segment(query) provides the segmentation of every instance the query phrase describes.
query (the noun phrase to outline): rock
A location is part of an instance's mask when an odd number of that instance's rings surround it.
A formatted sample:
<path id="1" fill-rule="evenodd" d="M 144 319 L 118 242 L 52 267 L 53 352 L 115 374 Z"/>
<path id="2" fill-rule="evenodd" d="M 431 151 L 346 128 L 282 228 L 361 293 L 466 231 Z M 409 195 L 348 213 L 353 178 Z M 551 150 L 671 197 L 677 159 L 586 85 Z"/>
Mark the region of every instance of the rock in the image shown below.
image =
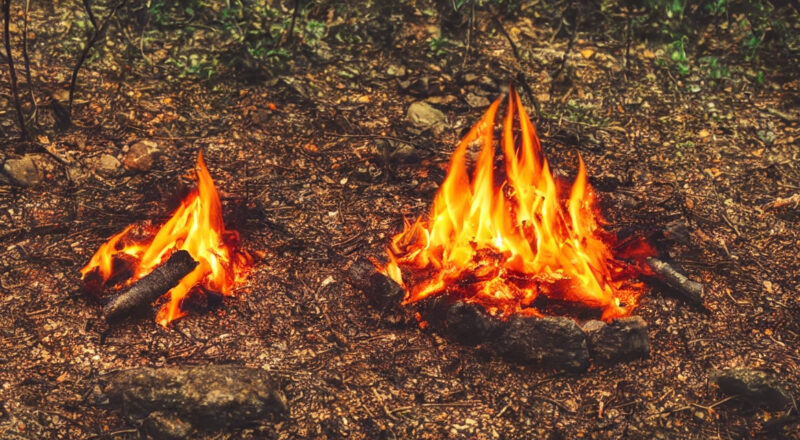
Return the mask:
<path id="1" fill-rule="evenodd" d="M 135 420 L 145 419 L 149 429 L 178 435 L 190 429 L 215 430 L 233 428 L 265 421 L 287 412 L 286 399 L 281 391 L 275 386 L 268 373 L 264 370 L 227 365 L 212 365 L 198 367 L 137 368 L 123 371 L 115 375 L 104 391 L 111 404 L 121 408 L 126 416 Z"/>
<path id="2" fill-rule="evenodd" d="M 93 165 L 94 168 L 97 173 L 104 176 L 111 177 L 120 174 L 121 170 L 121 164 L 119 160 L 112 155 L 108 154 L 104 154 L 95 159 Z"/>
<path id="3" fill-rule="evenodd" d="M 639 315 L 617 319 L 608 324 L 601 321 L 592 320 L 585 323 L 583 329 L 587 336 L 587 342 L 590 353 L 596 360 L 614 362 L 628 360 L 647 356 L 649 352 L 649 339 L 645 322 Z"/>
<path id="4" fill-rule="evenodd" d="M 540 364 L 554 368 L 572 371 L 585 371 L 589 365 L 589 356 L 585 334 L 573 319 L 562 317 L 536 317 L 514 316 L 507 321 L 502 331 L 493 347 L 503 356 L 512 359 L 525 363 Z"/>
<path id="5" fill-rule="evenodd" d="M 481 96 L 475 94 L 470 92 L 466 95 L 465 100 L 468 105 L 473 108 L 484 108 L 489 106 L 490 102 L 488 98 Z"/>
<path id="6" fill-rule="evenodd" d="M 397 77 L 402 77 L 406 76 L 407 72 L 407 70 L 405 66 L 399 65 L 391 65 L 387 68 L 386 73 L 388 76 Z"/>
<path id="7" fill-rule="evenodd" d="M 34 156 L 30 155 L 26 155 L 19 159 L 8 159 L 3 166 L 3 170 L 13 182 L 19 185 L 27 187 L 33 186 L 41 182 L 43 178 L 41 170 Z"/>
<path id="8" fill-rule="evenodd" d="M 141 141 L 134 143 L 126 154 L 123 161 L 125 168 L 130 171 L 146 172 L 150 170 L 154 164 L 156 158 L 160 153 L 158 146 L 155 142 L 147 140 L 141 140 Z"/>
<path id="9" fill-rule="evenodd" d="M 773 375 L 764 371 L 745 369 L 729 369 L 713 373 L 712 379 L 719 387 L 722 392 L 729 395 L 739 395 L 757 407 L 763 405 L 776 410 L 781 409 L 792 403 L 792 397 L 787 391 L 785 386 L 778 381 Z"/>
<path id="10" fill-rule="evenodd" d="M 162 412 L 157 411 L 149 414 L 145 419 L 143 423 L 143 430 L 152 438 L 168 440 L 178 440 L 188 438 L 192 431 L 192 425 L 175 416 L 171 416 Z"/>
<path id="11" fill-rule="evenodd" d="M 424 130 L 431 129 L 435 131 L 439 131 L 443 130 L 446 120 L 444 113 L 423 101 L 419 101 L 411 104 L 407 112 L 407 117 L 412 124 L 416 127 Z"/>

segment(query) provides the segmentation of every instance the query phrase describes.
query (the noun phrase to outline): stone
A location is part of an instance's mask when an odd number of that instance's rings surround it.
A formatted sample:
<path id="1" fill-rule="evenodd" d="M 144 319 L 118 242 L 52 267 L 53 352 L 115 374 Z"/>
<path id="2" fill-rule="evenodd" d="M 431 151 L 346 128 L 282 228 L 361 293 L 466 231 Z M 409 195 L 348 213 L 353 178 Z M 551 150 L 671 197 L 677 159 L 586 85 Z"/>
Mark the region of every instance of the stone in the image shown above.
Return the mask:
<path id="1" fill-rule="evenodd" d="M 158 146 L 155 142 L 148 140 L 142 140 L 131 145 L 123 160 L 124 168 L 130 171 L 141 172 L 148 172 L 153 166 L 157 157 L 160 153 Z"/>
<path id="2" fill-rule="evenodd" d="M 443 129 L 446 122 L 446 117 L 443 112 L 435 108 L 426 102 L 422 101 L 418 101 L 411 104 L 407 112 L 407 117 L 412 124 L 416 127 L 424 130 L 431 129 L 435 131 L 440 131 Z"/>
<path id="3" fill-rule="evenodd" d="M 124 415 L 134 420 L 146 419 L 148 428 L 178 434 L 194 429 L 215 430 L 234 428 L 259 423 L 279 417 L 288 411 L 285 397 L 265 370 L 229 365 L 211 365 L 195 367 L 138 368 L 122 371 L 115 375 L 104 390 L 111 404 L 121 409 Z"/>
<path id="4" fill-rule="evenodd" d="M 617 362 L 649 356 L 649 338 L 645 321 L 639 316 L 617 318 L 609 324 L 595 320 L 588 321 L 584 324 L 583 329 L 587 336 L 587 342 L 590 353 L 595 360 L 606 362 Z"/>
<path id="5" fill-rule="evenodd" d="M 470 92 L 466 95 L 465 100 L 468 105 L 473 108 L 484 108 L 489 106 L 490 102 L 488 98 L 481 96 L 475 94 Z"/>
<path id="6" fill-rule="evenodd" d="M 43 177 L 40 167 L 37 163 L 34 156 L 30 155 L 26 155 L 19 159 L 9 159 L 4 163 L 3 168 L 4 173 L 10 178 L 12 182 L 25 187 L 35 186 L 42 181 Z"/>
<path id="7" fill-rule="evenodd" d="M 585 371 L 589 365 L 589 355 L 585 334 L 573 319 L 562 317 L 538 317 L 514 316 L 507 321 L 493 346 L 500 354 L 507 358 L 528 364 L 539 364 L 550 367 L 571 371 Z"/>
<path id="8" fill-rule="evenodd" d="M 765 406 L 777 410 L 784 408 L 792 403 L 792 398 L 784 386 L 771 374 L 765 371 L 740 368 L 742 369 L 731 369 L 715 372 L 712 376 L 712 381 L 716 383 L 724 394 L 731 395 L 738 395 L 755 406 Z"/>
<path id="9" fill-rule="evenodd" d="M 103 176 L 110 177 L 120 174 L 121 170 L 121 164 L 119 160 L 112 155 L 108 154 L 104 154 L 99 157 L 95 159 L 93 164 L 95 171 L 99 174 Z"/>

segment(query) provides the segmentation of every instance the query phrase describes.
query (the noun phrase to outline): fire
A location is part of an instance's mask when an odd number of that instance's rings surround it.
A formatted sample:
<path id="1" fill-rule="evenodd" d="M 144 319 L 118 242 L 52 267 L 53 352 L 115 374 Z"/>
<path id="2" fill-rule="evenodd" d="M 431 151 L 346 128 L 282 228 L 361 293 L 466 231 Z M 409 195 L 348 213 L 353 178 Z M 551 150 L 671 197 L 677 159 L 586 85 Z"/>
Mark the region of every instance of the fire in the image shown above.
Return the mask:
<path id="1" fill-rule="evenodd" d="M 605 320 L 627 315 L 635 307 L 643 289 L 641 284 L 633 283 L 630 268 L 614 258 L 607 242 L 613 242 L 615 238 L 600 227 L 603 221 L 595 207 L 593 190 L 588 183 L 584 163 L 579 155 L 577 175 L 569 191 L 562 191 L 543 154 L 537 134 L 522 105 L 518 94 L 511 88 L 498 144 L 495 135 L 495 125 L 501 100 L 495 101 L 480 121 L 472 128 L 453 153 L 446 178 L 440 188 L 428 218 L 419 217 L 413 224 L 406 221 L 403 231 L 393 238 L 388 250 L 388 263 L 379 269 L 406 289 L 405 304 L 441 294 L 482 305 L 490 314 L 504 318 L 516 313 L 541 316 L 542 312 L 535 302 L 543 299 L 576 303 L 600 310 Z M 471 180 L 467 170 L 467 150 L 474 144 L 481 145 Z M 495 148 L 502 152 L 503 165 L 495 170 Z"/>
<path id="2" fill-rule="evenodd" d="M 248 253 L 238 248 L 239 232 L 225 229 L 219 196 L 200 152 L 196 164 L 197 188 L 190 193 L 166 222 L 158 230 L 154 227 L 146 228 L 146 235 L 151 239 L 143 240 L 133 237 L 132 231 L 135 225 L 131 225 L 112 237 L 98 249 L 87 265 L 80 270 L 85 280 L 90 273 L 96 273 L 105 284 L 114 274 L 114 260 L 123 257 L 134 260 L 133 274 L 126 284 L 130 284 L 150 273 L 176 251 L 185 249 L 200 264 L 168 292 L 168 300 L 157 313 L 156 321 L 163 326 L 185 315 L 181 308 L 182 300 L 197 286 L 226 295 L 232 295 L 234 287 L 246 278 L 252 259 Z"/>

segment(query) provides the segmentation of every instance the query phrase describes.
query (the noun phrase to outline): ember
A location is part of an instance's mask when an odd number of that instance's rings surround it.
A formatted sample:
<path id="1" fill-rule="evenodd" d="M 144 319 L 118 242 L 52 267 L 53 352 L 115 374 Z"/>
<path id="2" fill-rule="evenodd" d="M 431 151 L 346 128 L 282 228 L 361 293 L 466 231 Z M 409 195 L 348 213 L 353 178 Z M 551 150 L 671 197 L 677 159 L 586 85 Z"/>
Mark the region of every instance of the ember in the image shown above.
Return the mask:
<path id="1" fill-rule="evenodd" d="M 178 284 L 170 289 L 168 300 L 159 311 L 155 320 L 163 326 L 187 313 L 181 310 L 181 302 L 197 287 L 232 296 L 235 285 L 246 278 L 252 259 L 248 253 L 238 248 L 239 234 L 235 231 L 225 230 L 219 197 L 200 153 L 196 162 L 197 188 L 190 193 L 167 221 L 159 228 L 144 226 L 140 228 L 130 225 L 104 243 L 81 271 L 84 281 L 88 284 L 94 279 L 98 279 L 101 286 L 111 280 L 115 285 L 121 271 L 119 266 L 131 265 L 130 276 L 123 284 L 130 285 L 148 275 L 178 251 L 183 250 L 189 253 L 198 264 L 179 280 Z M 134 234 L 135 229 L 145 229 L 142 234 L 139 230 Z"/>
<path id="2" fill-rule="evenodd" d="M 484 116 L 459 144 L 451 159 L 447 176 L 435 199 L 429 216 L 405 225 L 404 230 L 394 237 L 388 250 L 389 263 L 379 269 L 405 289 L 404 303 L 409 304 L 437 295 L 446 295 L 452 299 L 478 304 L 494 316 L 505 319 L 513 315 L 541 316 L 554 313 L 548 304 L 571 304 L 574 309 L 592 308 L 606 321 L 630 315 L 645 287 L 632 279 L 638 270 L 616 259 L 610 249 L 617 239 L 600 227 L 603 222 L 594 204 L 593 190 L 588 183 L 584 164 L 579 155 L 577 176 L 568 194 L 562 190 L 560 181 L 553 177 L 533 125 L 530 121 L 515 90 L 511 87 L 499 145 L 503 155 L 504 169 L 495 171 L 495 124 L 501 100 L 494 101 Z M 470 180 L 466 165 L 468 149 L 476 143 L 482 146 Z M 641 260 L 652 253 L 646 243 L 635 259 Z M 494 184 L 498 176 L 503 178 L 499 185 Z"/>

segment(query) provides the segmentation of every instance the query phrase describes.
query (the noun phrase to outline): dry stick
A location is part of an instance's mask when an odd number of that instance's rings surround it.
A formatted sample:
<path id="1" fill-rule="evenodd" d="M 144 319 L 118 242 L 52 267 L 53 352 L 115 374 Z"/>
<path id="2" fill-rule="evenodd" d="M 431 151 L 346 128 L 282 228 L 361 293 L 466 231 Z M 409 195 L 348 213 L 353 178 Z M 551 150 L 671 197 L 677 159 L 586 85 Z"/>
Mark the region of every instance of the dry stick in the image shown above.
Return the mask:
<path id="1" fill-rule="evenodd" d="M 563 56 L 560 64 L 558 68 L 551 76 L 551 78 L 556 79 L 563 71 L 566 66 L 568 56 L 572 49 L 576 40 L 580 19 L 580 15 L 576 14 L 574 18 L 574 22 L 573 27 L 568 44 Z M 573 8 L 573 1 L 571 1 L 567 7 L 564 12 L 566 15 L 566 12 Z M 551 94 L 552 92 L 555 81 L 551 82 Z"/>
<path id="2" fill-rule="evenodd" d="M 91 11 L 90 3 L 88 0 L 84 0 L 83 2 L 90 19 L 94 26 L 94 31 L 87 43 L 78 60 L 72 74 L 69 90 L 68 115 L 71 121 L 72 114 L 73 100 L 77 77 L 80 69 L 92 47 L 106 30 L 116 12 L 125 4 L 127 0 L 121 0 L 109 13 L 101 27 L 97 29 L 93 14 Z"/>
<path id="3" fill-rule="evenodd" d="M 22 53 L 25 65 L 25 70 L 26 80 L 28 84 L 29 97 L 33 106 L 33 110 L 29 118 L 31 120 L 38 117 L 38 108 L 33 89 L 33 83 L 31 77 L 30 64 L 30 60 L 28 52 L 28 28 L 29 20 L 30 0 L 25 0 L 24 20 L 23 29 L 23 40 Z"/>
<path id="4" fill-rule="evenodd" d="M 699 283 L 689 279 L 669 264 L 656 258 L 651 257 L 646 259 L 647 263 L 654 272 L 670 287 L 674 289 L 695 305 L 699 306 L 703 306 L 704 286 Z"/>
<path id="5" fill-rule="evenodd" d="M 147 307 L 154 301 L 166 293 L 177 284 L 184 277 L 193 271 L 198 264 L 186 250 L 178 250 L 167 261 L 155 269 L 149 274 L 138 281 L 126 291 L 112 297 L 108 303 L 103 308 L 103 316 L 108 323 Z"/>
<path id="6" fill-rule="evenodd" d="M 4 24 L 4 42 L 9 67 L 10 83 L 14 100 L 15 107 L 18 117 L 18 122 L 20 127 L 22 140 L 28 139 L 28 134 L 17 88 L 17 79 L 16 72 L 11 51 L 10 38 L 10 0 L 2 0 L 2 9 Z"/>

